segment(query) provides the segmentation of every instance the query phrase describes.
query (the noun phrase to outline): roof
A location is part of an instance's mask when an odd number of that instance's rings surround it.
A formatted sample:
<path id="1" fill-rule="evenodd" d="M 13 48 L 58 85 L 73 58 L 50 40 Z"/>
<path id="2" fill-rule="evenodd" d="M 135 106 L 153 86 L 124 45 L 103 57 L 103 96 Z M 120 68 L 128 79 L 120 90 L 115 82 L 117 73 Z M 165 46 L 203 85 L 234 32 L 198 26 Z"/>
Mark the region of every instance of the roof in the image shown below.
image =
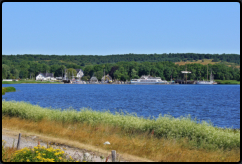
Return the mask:
<path id="1" fill-rule="evenodd" d="M 38 73 L 41 74 L 46 77 L 54 77 L 54 74 L 52 73 L 40 73 L 42 72 Z"/>
<path id="2" fill-rule="evenodd" d="M 98 81 L 98 79 L 94 76 L 92 77 L 91 77 L 90 81 Z"/>
<path id="3" fill-rule="evenodd" d="M 104 78 L 110 80 L 112 80 L 112 77 L 108 75 L 106 75 L 102 77 L 102 80 L 104 80 Z"/>
<path id="4" fill-rule="evenodd" d="M 83 70 L 81 69 L 74 69 L 78 72 L 77 73 L 81 70 L 83 73 Z"/>

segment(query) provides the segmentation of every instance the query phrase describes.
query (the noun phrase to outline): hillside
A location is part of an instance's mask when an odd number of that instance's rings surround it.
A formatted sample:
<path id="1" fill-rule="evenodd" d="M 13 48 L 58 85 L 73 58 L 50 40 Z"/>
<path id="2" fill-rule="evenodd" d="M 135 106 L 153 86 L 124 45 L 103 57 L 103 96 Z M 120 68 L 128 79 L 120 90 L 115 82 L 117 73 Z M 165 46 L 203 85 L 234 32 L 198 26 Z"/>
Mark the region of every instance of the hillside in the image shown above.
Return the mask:
<path id="1" fill-rule="evenodd" d="M 108 74 L 114 79 L 124 81 L 134 78 L 138 78 L 144 75 L 149 75 L 161 77 L 163 79 L 170 80 L 171 77 L 181 79 L 183 76 L 180 71 L 185 70 L 185 64 L 187 64 L 187 70 L 189 70 L 193 73 L 187 77 L 190 79 L 196 79 L 199 77 L 203 78 L 207 77 L 207 65 L 208 63 L 209 73 L 212 69 L 214 76 L 214 78 L 220 80 L 240 80 L 240 55 L 236 54 L 223 54 L 219 55 L 217 54 L 211 55 L 213 54 L 176 53 L 178 54 L 135 54 L 113 55 L 102 56 L 94 55 L 17 55 L 2 55 L 2 79 L 12 79 L 19 78 L 24 79 L 29 78 L 34 79 L 40 72 L 45 73 L 45 72 L 54 73 L 54 77 L 61 77 L 66 69 L 82 69 L 84 73 L 84 76 L 82 80 L 89 80 L 94 74 L 100 81 L 102 77 L 105 69 L 106 74 Z"/>
<path id="2" fill-rule="evenodd" d="M 233 66 L 237 68 L 240 68 L 240 65 L 235 63 L 229 62 L 220 61 L 216 62 L 213 62 L 213 59 L 201 59 L 203 60 L 199 60 L 195 61 L 196 60 L 190 61 L 185 61 L 187 62 L 182 61 L 178 62 L 175 62 L 175 64 L 182 65 L 188 64 L 192 64 L 197 63 L 195 64 L 200 64 L 204 65 L 211 64 L 213 65 L 218 63 L 222 63 L 228 66 L 229 67 Z"/>

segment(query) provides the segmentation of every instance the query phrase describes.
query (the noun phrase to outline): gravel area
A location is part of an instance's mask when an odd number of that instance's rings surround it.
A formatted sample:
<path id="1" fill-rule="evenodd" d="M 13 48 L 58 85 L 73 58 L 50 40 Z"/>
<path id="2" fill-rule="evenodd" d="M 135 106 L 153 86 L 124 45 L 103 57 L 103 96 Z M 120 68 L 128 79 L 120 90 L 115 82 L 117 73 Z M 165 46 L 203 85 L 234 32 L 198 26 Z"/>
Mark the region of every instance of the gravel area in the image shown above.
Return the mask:
<path id="1" fill-rule="evenodd" d="M 106 155 L 101 155 L 100 153 L 88 151 L 89 150 L 77 148 L 62 144 L 60 145 L 56 143 L 52 142 L 48 143 L 51 144 L 52 147 L 61 149 L 64 151 L 69 155 L 66 156 L 71 156 L 73 159 L 82 160 L 85 158 L 86 161 L 99 162 L 105 162 L 108 153 L 108 151 Z M 20 149 L 27 147 L 33 148 L 33 147 L 38 145 L 38 141 L 39 141 L 41 146 L 43 146 L 47 147 L 47 143 L 42 141 L 41 139 L 36 136 L 27 136 L 23 135 L 22 137 L 21 135 Z M 17 147 L 18 138 L 18 134 L 12 135 L 8 135 L 2 134 L 2 140 L 5 140 L 6 142 L 5 146 L 8 147 L 12 147 L 14 143 L 14 147 Z M 111 157 L 111 153 L 110 151 L 108 162 L 112 162 Z M 119 162 L 124 162 L 126 161 L 122 160 Z M 119 161 L 117 158 L 116 160 L 118 160 Z M 118 158 L 118 154 L 117 157 Z"/>

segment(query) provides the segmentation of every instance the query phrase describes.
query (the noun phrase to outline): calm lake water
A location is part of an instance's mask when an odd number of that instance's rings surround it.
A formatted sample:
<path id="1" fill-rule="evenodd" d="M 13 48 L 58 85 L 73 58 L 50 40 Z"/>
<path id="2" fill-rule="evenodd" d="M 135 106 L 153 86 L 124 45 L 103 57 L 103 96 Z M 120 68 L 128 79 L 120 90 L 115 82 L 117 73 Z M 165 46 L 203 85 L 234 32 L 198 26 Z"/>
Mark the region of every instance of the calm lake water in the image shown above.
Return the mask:
<path id="1" fill-rule="evenodd" d="M 234 128 L 240 128 L 240 85 L 100 85 L 90 84 L 86 85 L 74 84 L 2 84 L 3 87 L 12 86 L 16 88 L 17 92 L 9 92 L 2 96 L 2 99 L 9 101 L 13 100 L 18 101 L 24 101 L 44 107 L 48 107 L 66 109 L 70 107 L 79 110 L 84 107 L 87 107 L 98 111 L 108 110 L 112 113 L 122 111 L 130 113 L 135 113 L 139 116 L 147 117 L 151 116 L 156 118 L 160 115 L 168 114 L 176 118 L 182 116 L 187 116 L 189 113 L 193 119 L 196 118 L 200 120 L 211 121 L 214 126 Z"/>

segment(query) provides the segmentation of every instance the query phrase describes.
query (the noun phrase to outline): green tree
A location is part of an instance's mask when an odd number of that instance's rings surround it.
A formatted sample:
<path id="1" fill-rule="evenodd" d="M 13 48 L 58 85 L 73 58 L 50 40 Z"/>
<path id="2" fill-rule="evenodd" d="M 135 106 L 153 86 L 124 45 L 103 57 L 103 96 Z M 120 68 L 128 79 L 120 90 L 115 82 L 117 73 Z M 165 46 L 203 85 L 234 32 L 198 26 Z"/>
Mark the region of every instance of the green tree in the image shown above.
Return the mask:
<path id="1" fill-rule="evenodd" d="M 10 77 L 11 75 L 10 71 L 10 67 L 8 65 L 4 64 L 2 64 L 2 79 L 6 79 Z"/>
<path id="2" fill-rule="evenodd" d="M 87 76 L 89 75 L 91 78 L 94 72 L 93 67 L 94 66 L 89 65 L 85 67 L 84 70 L 84 75 Z"/>
<path id="3" fill-rule="evenodd" d="M 81 80 L 86 81 L 88 81 L 90 78 L 89 74 L 88 76 L 83 76 L 81 79 Z"/>
<path id="4" fill-rule="evenodd" d="M 68 68 L 70 69 L 67 69 L 66 73 L 67 71 L 67 75 L 68 79 L 72 79 L 73 75 L 75 77 L 77 74 L 76 70 L 72 68 Z"/>
<path id="5" fill-rule="evenodd" d="M 139 77 L 137 74 L 137 71 L 134 69 L 132 69 L 131 76 L 132 79 L 140 78 Z"/>
<path id="6" fill-rule="evenodd" d="M 19 77 L 19 70 L 15 69 L 17 68 L 12 67 L 11 71 L 11 75 L 12 73 L 14 80 L 15 78 L 18 79 Z"/>
<path id="7" fill-rule="evenodd" d="M 122 75 L 119 70 L 116 70 L 113 75 L 114 75 L 114 79 L 120 80 Z"/>
<path id="8" fill-rule="evenodd" d="M 95 74 L 95 75 L 99 81 L 100 81 L 103 76 L 103 72 L 100 70 L 101 71 L 97 71 Z"/>

